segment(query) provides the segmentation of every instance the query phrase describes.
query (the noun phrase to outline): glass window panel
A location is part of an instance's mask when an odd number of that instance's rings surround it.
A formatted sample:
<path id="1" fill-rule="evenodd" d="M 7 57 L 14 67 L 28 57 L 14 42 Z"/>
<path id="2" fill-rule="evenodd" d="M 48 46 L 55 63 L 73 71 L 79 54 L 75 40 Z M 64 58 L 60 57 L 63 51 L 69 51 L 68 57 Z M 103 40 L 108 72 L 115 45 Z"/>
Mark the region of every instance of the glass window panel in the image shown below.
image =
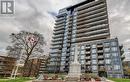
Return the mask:
<path id="1" fill-rule="evenodd" d="M 112 49 L 111 47 L 112 51 L 117 51 L 118 50 L 117 47 L 112 47 Z"/>
<path id="2" fill-rule="evenodd" d="M 110 48 L 105 48 L 104 51 L 106 52 L 110 52 Z"/>
<path id="3" fill-rule="evenodd" d="M 108 54 L 105 54 L 106 59 L 107 58 L 111 57 L 110 56 L 109 52 Z"/>
<path id="4" fill-rule="evenodd" d="M 85 60 L 81 60 L 81 64 L 85 64 Z"/>
<path id="5" fill-rule="evenodd" d="M 92 58 L 97 58 L 97 55 L 96 54 L 92 54 Z"/>
<path id="6" fill-rule="evenodd" d="M 111 60 L 109 59 L 107 59 L 105 60 L 106 64 L 111 64 Z"/>
<path id="7" fill-rule="evenodd" d="M 94 44 L 93 43 L 92 48 L 96 48 L 96 44 Z"/>
<path id="8" fill-rule="evenodd" d="M 97 60 L 92 60 L 92 64 L 97 64 Z"/>
<path id="9" fill-rule="evenodd" d="M 97 66 L 92 66 L 92 70 L 97 70 Z"/>
<path id="10" fill-rule="evenodd" d="M 120 69 L 120 65 L 114 65 L 114 70 L 119 70 Z"/>
<path id="11" fill-rule="evenodd" d="M 118 57 L 118 53 L 112 53 L 112 56 L 117 57 Z"/>
<path id="12" fill-rule="evenodd" d="M 92 49 L 92 53 L 96 53 L 96 49 Z"/>
<path id="13" fill-rule="evenodd" d="M 117 42 L 113 41 L 115 42 L 111 42 L 112 47 L 113 46 L 116 46 L 117 44 Z"/>
<path id="14" fill-rule="evenodd" d="M 81 54 L 85 54 L 85 51 L 81 51 Z"/>
<path id="15" fill-rule="evenodd" d="M 107 42 L 103 44 L 106 46 L 109 46 L 111 44 Z"/>
<path id="16" fill-rule="evenodd" d="M 85 49 L 85 46 L 81 46 L 81 49 Z"/>
<path id="17" fill-rule="evenodd" d="M 85 59 L 85 55 L 81 55 L 80 58 L 81 59 Z"/>

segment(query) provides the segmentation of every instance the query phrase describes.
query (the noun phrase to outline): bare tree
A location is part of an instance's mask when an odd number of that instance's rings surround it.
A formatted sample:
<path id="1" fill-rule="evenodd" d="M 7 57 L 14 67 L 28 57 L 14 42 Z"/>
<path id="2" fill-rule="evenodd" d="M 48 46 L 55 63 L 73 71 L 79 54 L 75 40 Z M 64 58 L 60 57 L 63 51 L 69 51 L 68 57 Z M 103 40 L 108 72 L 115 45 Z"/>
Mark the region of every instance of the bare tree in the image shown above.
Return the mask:
<path id="1" fill-rule="evenodd" d="M 38 57 L 42 55 L 44 51 L 43 48 L 45 44 L 45 41 L 43 36 L 42 35 L 42 34 L 35 32 L 31 33 L 33 32 L 21 31 L 18 33 L 12 33 L 10 36 L 10 37 L 12 41 L 11 40 L 12 45 L 7 47 L 8 52 L 8 56 L 13 56 L 11 57 L 19 58 L 21 54 L 24 58 L 23 58 L 24 60 L 24 68 L 28 66 L 28 61 L 30 57 Z M 25 73 L 26 69 L 23 69 L 23 74 Z M 28 76 L 30 76 L 29 74 Z"/>

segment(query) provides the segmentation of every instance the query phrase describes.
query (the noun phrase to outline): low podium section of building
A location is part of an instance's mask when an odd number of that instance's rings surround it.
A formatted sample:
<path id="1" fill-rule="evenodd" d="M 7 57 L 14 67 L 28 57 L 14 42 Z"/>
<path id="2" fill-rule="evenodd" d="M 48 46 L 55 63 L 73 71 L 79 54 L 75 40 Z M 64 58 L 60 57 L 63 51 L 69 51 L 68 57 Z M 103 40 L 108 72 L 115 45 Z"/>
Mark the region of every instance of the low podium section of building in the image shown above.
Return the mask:
<path id="1" fill-rule="evenodd" d="M 0 56 L 0 77 L 7 77 L 11 76 L 12 71 L 15 65 L 16 59 L 11 57 Z"/>

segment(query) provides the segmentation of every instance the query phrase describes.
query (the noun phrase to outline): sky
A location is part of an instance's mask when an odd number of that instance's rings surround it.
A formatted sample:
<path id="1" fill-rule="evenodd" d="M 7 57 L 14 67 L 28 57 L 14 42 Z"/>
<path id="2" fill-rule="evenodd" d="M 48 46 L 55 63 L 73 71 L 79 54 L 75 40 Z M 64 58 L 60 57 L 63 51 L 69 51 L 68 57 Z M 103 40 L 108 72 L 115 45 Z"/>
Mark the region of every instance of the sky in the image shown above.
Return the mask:
<path id="1" fill-rule="evenodd" d="M 45 54 L 49 52 L 49 48 L 50 46 L 53 29 L 56 17 L 55 19 L 55 17 L 57 14 L 59 9 L 61 9 L 65 7 L 73 5 L 80 2 L 85 1 L 83 0 L 15 0 L 15 14 L 12 16 L 11 17 L 0 15 L 0 53 L 1 55 L 6 52 L 5 49 L 9 44 L 10 46 L 10 40 L 9 35 L 12 33 L 16 33 L 22 30 L 32 31 L 37 31 L 42 34 L 44 36 L 47 43 L 47 44 L 45 47 Z M 130 0 L 107 0 L 108 13 L 109 17 L 110 30 L 111 34 L 111 38 L 113 38 L 118 37 L 119 41 L 119 43 L 124 45 L 124 49 L 126 50 L 126 49 L 130 48 L 130 8 Z M 127 53 L 127 57 L 129 57 L 130 59 L 130 57 Z"/>

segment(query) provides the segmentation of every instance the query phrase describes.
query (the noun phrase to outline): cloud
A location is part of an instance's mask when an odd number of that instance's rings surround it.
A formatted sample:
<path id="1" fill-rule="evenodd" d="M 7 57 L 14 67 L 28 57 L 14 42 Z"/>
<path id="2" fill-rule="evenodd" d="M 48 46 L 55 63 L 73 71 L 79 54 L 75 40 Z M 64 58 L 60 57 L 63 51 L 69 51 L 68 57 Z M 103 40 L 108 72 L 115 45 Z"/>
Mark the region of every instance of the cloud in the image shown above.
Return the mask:
<path id="1" fill-rule="evenodd" d="M 129 48 L 130 46 L 130 45 L 127 44 L 130 44 L 130 41 L 128 41 L 130 34 L 130 26 L 129 21 L 130 23 L 130 18 L 129 13 L 130 15 L 130 10 L 128 8 L 130 7 L 129 2 L 130 4 L 130 0 L 107 0 L 108 6 L 109 20 L 111 33 L 111 37 L 118 37 L 119 39 L 120 44 L 124 44 L 124 48 Z"/>

